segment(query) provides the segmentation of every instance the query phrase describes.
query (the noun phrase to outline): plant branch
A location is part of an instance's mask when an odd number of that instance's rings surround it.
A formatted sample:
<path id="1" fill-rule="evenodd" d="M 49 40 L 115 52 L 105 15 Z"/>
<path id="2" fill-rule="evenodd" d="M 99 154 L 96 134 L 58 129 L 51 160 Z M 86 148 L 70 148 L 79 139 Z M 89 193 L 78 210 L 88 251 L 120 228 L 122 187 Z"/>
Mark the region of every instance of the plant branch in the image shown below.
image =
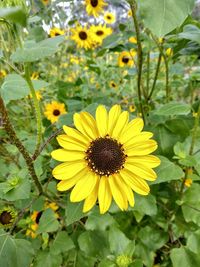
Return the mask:
<path id="1" fill-rule="evenodd" d="M 41 185 L 36 174 L 34 167 L 33 161 L 28 152 L 22 143 L 17 136 L 15 131 L 9 119 L 9 117 L 5 106 L 2 98 L 0 96 L 0 112 L 2 115 L 3 125 L 10 139 L 10 142 L 16 146 L 22 155 L 27 165 L 29 172 L 29 173 L 33 180 L 39 192 L 39 194 L 43 194 L 43 190 Z"/>

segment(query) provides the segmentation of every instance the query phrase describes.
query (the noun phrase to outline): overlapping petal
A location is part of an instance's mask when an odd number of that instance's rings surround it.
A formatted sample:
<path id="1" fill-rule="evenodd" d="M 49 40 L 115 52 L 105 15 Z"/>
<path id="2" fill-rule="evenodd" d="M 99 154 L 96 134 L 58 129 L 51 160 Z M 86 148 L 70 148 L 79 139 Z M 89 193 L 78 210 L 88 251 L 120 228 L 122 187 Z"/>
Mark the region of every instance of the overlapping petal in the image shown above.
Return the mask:
<path id="1" fill-rule="evenodd" d="M 100 180 L 98 192 L 98 197 L 99 203 L 100 213 L 103 214 L 108 210 L 111 204 L 112 199 L 112 195 L 111 193 L 109 184 L 108 179 L 107 177 L 103 176 Z"/>
<path id="2" fill-rule="evenodd" d="M 97 200 L 98 194 L 99 185 L 100 177 L 97 176 L 97 181 L 95 186 L 93 190 L 89 196 L 85 199 L 83 208 L 83 212 L 88 212 L 95 204 Z"/>
<path id="3" fill-rule="evenodd" d="M 100 136 L 103 137 L 107 134 L 108 118 L 107 110 L 106 110 L 105 106 L 102 105 L 98 106 L 98 107 L 96 111 L 96 121 L 99 133 Z"/>
<path id="4" fill-rule="evenodd" d="M 61 164 L 57 166 L 53 169 L 52 173 L 55 178 L 59 180 L 64 180 L 69 179 L 76 175 L 81 171 L 87 170 L 87 166 L 85 162 L 85 161 L 80 160 L 82 161 L 66 162 Z"/>
<path id="5" fill-rule="evenodd" d="M 84 159 L 85 155 L 85 153 L 81 151 L 75 151 L 63 149 L 56 149 L 58 150 L 54 150 L 51 154 L 52 158 L 58 161 L 65 162 L 70 161 L 74 161 Z"/>

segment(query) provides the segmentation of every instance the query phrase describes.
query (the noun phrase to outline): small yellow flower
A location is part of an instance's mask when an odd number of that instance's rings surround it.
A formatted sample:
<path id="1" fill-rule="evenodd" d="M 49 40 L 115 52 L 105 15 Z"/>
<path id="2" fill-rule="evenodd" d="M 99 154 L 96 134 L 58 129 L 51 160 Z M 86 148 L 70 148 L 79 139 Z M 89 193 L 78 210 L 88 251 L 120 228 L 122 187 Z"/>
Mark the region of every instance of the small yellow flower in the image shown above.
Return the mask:
<path id="1" fill-rule="evenodd" d="M 42 2 L 44 5 L 48 5 L 50 1 L 48 0 L 42 0 Z"/>
<path id="2" fill-rule="evenodd" d="M 85 0 L 86 10 L 87 14 L 91 16 L 91 15 L 95 17 L 99 17 L 100 13 L 102 13 L 104 11 L 104 7 L 108 5 L 107 4 L 104 0 Z"/>
<path id="3" fill-rule="evenodd" d="M 198 115 L 198 113 L 197 112 L 193 112 L 192 115 L 195 119 Z"/>
<path id="4" fill-rule="evenodd" d="M 72 34 L 71 39 L 76 43 L 78 48 L 83 48 L 87 50 L 92 48 L 93 40 L 94 39 L 93 34 L 86 26 L 77 25 L 76 27 L 71 29 Z"/>
<path id="5" fill-rule="evenodd" d="M 134 64 L 133 58 L 133 54 L 130 52 L 125 51 L 121 52 L 121 53 L 118 58 L 118 63 L 119 67 L 123 67 L 127 66 L 128 67 L 132 67 Z"/>
<path id="6" fill-rule="evenodd" d="M 44 114 L 47 118 L 47 119 L 51 121 L 51 123 L 56 123 L 54 122 L 58 121 L 60 115 L 65 114 L 66 114 L 65 106 L 64 103 L 60 103 L 55 101 L 52 101 L 52 102 L 45 105 L 45 110 Z"/>
<path id="7" fill-rule="evenodd" d="M 108 27 L 105 26 L 107 25 L 92 25 L 90 28 L 91 33 L 93 33 L 93 43 L 96 43 L 97 45 L 101 45 L 104 39 L 111 34 L 112 34 L 112 28 Z"/>
<path id="8" fill-rule="evenodd" d="M 5 207 L 0 210 L 0 228 L 6 228 L 4 229 L 11 227 L 17 215 L 17 212 L 11 207 Z"/>
<path id="9" fill-rule="evenodd" d="M 0 79 L 5 77 L 7 74 L 5 70 L 0 70 Z"/>
<path id="10" fill-rule="evenodd" d="M 112 80 L 111 82 L 110 80 L 109 86 L 114 89 L 118 89 L 116 88 L 118 87 L 116 83 Z"/>
<path id="11" fill-rule="evenodd" d="M 54 37 L 62 35 L 66 34 L 65 33 L 65 31 L 55 27 L 51 29 L 50 30 L 50 34 L 49 32 L 50 37 Z"/>
<path id="12" fill-rule="evenodd" d="M 191 178 L 187 178 L 184 183 L 184 184 L 186 187 L 190 187 L 191 186 L 193 182 Z"/>
<path id="13" fill-rule="evenodd" d="M 45 209 L 50 208 L 54 211 L 57 211 L 59 207 L 55 202 L 45 202 Z"/>
<path id="14" fill-rule="evenodd" d="M 137 43 L 137 38 L 135 37 L 131 37 L 128 39 L 130 43 L 138 44 Z"/>
<path id="15" fill-rule="evenodd" d="M 160 37 L 158 40 L 158 41 L 161 45 L 164 41 L 164 38 Z"/>
<path id="16" fill-rule="evenodd" d="M 131 104 L 133 105 L 129 105 L 129 112 L 131 112 L 131 113 L 135 111 L 136 109 L 135 105 Z"/>
<path id="17" fill-rule="evenodd" d="M 36 93 L 36 97 L 39 102 L 42 98 L 43 98 L 41 92 L 39 91 L 34 92 Z M 32 94 L 30 94 L 30 98 L 32 98 Z"/>
<path id="18" fill-rule="evenodd" d="M 127 17 L 132 17 L 132 11 L 133 10 L 129 9 L 127 15 L 129 16 Z"/>
<path id="19" fill-rule="evenodd" d="M 39 77 L 39 73 L 37 72 L 33 72 L 31 76 L 31 80 L 37 80 Z"/>
<path id="20" fill-rule="evenodd" d="M 173 52 L 172 48 L 168 48 L 167 50 L 166 48 L 166 54 L 168 57 L 172 57 L 173 56 Z"/>
<path id="21" fill-rule="evenodd" d="M 106 12 L 104 15 L 104 21 L 108 24 L 112 24 L 116 22 L 116 15 L 114 13 L 110 12 Z"/>

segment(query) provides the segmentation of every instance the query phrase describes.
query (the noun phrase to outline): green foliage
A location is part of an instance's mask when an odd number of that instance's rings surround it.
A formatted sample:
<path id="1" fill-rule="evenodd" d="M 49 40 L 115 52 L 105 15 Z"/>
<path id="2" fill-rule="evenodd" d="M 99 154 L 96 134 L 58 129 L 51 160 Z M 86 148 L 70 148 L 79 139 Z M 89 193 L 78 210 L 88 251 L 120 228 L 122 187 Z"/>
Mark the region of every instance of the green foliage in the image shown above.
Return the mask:
<path id="1" fill-rule="evenodd" d="M 17 23 L 25 27 L 26 25 L 27 19 L 26 14 L 22 8 L 20 7 L 11 7 L 9 8 L 0 8 L 0 18 L 2 18 L 9 21 L 13 23 Z"/>

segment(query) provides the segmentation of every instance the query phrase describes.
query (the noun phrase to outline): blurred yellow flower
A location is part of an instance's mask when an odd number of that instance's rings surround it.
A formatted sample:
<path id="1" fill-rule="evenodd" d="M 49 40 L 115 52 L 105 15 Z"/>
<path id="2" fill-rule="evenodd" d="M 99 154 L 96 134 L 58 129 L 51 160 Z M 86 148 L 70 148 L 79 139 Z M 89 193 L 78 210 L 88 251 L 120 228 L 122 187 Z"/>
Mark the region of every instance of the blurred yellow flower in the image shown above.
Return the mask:
<path id="1" fill-rule="evenodd" d="M 5 77 L 7 74 L 5 70 L 0 70 L 0 79 Z"/>
<path id="2" fill-rule="evenodd" d="M 132 11 L 133 10 L 129 9 L 127 15 L 129 16 L 127 17 L 132 17 Z"/>
<path id="3" fill-rule="evenodd" d="M 106 12 L 104 15 L 104 21 L 108 24 L 112 24 L 116 22 L 116 15 L 114 13 L 110 12 Z"/>
<path id="4" fill-rule="evenodd" d="M 129 105 L 129 112 L 131 112 L 131 113 L 135 111 L 136 109 L 135 105 L 131 104 L 133 105 Z"/>
<path id="5" fill-rule="evenodd" d="M 192 180 L 191 178 L 187 178 L 184 183 L 184 184 L 186 187 L 190 187 L 191 186 L 193 181 Z"/>
<path id="6" fill-rule="evenodd" d="M 173 52 L 172 48 L 168 48 L 168 50 L 167 48 L 165 52 L 168 57 L 169 57 L 173 56 Z"/>
<path id="7" fill-rule="evenodd" d="M 50 30 L 50 34 L 49 32 L 50 37 L 54 37 L 62 35 L 66 34 L 65 33 L 65 31 L 55 27 L 51 29 Z"/>
<path id="8" fill-rule="evenodd" d="M 131 37 L 128 39 L 130 43 L 138 44 L 137 43 L 137 38 L 135 37 Z"/>
<path id="9" fill-rule="evenodd" d="M 39 102 L 42 98 L 43 98 L 41 92 L 39 91 L 34 92 L 36 93 L 36 97 Z M 30 94 L 30 98 L 32 98 L 32 94 Z"/>
<path id="10" fill-rule="evenodd" d="M 108 27 L 105 26 L 107 25 L 92 25 L 90 28 L 90 30 L 93 34 L 93 42 L 97 44 L 97 45 L 101 45 L 103 40 L 108 36 L 111 34 L 112 34 L 112 28 Z"/>
<path id="11" fill-rule="evenodd" d="M 126 51 L 122 51 L 124 52 L 121 52 L 118 58 L 118 63 L 119 67 L 132 67 L 134 64 L 133 57 L 133 53 Z"/>
<path id="12" fill-rule="evenodd" d="M 39 73 L 37 72 L 33 72 L 31 76 L 31 80 L 37 80 L 39 77 Z"/>
<path id="13" fill-rule="evenodd" d="M 85 0 L 86 9 L 86 13 L 87 11 L 88 15 L 91 15 L 95 17 L 99 17 L 100 13 L 102 13 L 104 11 L 104 7 L 108 5 L 107 4 L 104 0 Z"/>
<path id="14" fill-rule="evenodd" d="M 41 0 L 44 5 L 48 5 L 50 1 L 48 0 Z"/>
<path id="15" fill-rule="evenodd" d="M 114 89 L 118 89 L 116 88 L 118 87 L 116 83 L 112 80 L 111 82 L 110 80 L 109 86 Z"/>
<path id="16" fill-rule="evenodd" d="M 64 103 L 60 103 L 55 101 L 52 101 L 52 102 L 45 105 L 45 110 L 44 114 L 47 118 L 47 119 L 51 121 L 51 123 L 56 123 L 54 122 L 58 121 L 59 116 L 67 113 L 65 109 L 65 107 Z"/>

